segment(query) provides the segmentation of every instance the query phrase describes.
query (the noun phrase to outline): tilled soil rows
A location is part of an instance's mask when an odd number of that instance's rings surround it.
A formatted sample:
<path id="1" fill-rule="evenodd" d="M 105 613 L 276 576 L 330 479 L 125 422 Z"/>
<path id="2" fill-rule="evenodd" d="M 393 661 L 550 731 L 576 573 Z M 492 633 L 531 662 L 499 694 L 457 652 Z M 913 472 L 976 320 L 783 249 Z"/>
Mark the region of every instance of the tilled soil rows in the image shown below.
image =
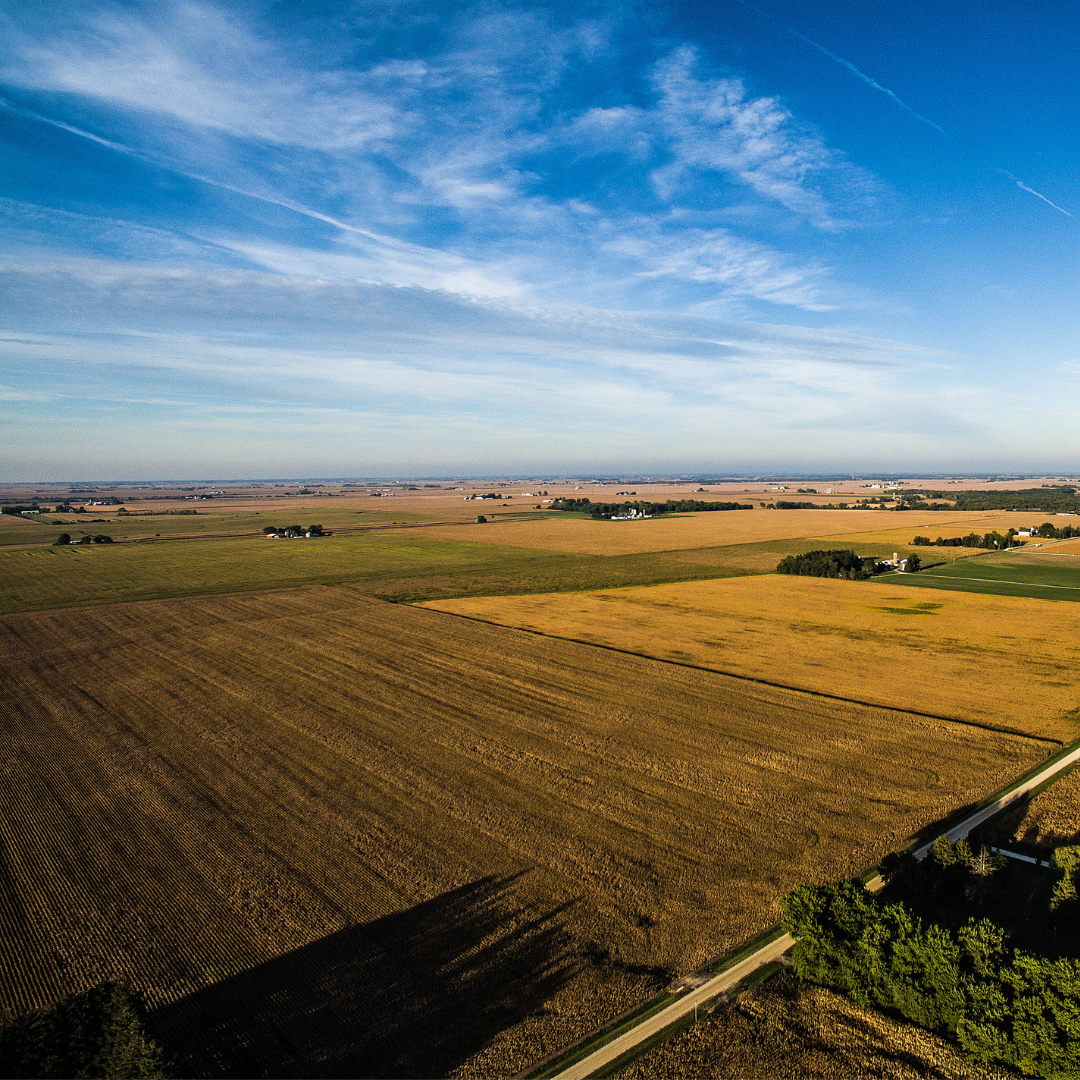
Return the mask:
<path id="1" fill-rule="evenodd" d="M 0 709 L 0 1009 L 18 1012 L 110 977 L 128 979 L 144 996 L 181 1075 L 508 1075 L 775 921 L 778 897 L 797 882 L 859 871 L 921 827 L 992 790 L 1045 755 L 1045 748 L 1022 738 L 740 682 L 731 678 L 365 598 L 346 588 L 311 588 L 6 616 L 0 620 L 0 665 L 6 690 Z"/>

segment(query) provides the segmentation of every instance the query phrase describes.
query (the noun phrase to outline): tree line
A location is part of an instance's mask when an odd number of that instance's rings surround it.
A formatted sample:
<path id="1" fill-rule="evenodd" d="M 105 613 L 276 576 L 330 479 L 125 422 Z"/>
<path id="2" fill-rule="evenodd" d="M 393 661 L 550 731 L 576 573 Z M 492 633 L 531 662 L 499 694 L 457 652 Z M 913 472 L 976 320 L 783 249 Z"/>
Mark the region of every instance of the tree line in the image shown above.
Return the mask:
<path id="1" fill-rule="evenodd" d="M 97 535 L 84 534 L 79 540 L 73 540 L 70 534 L 65 532 L 58 535 L 53 542 L 53 546 L 99 544 L 110 544 L 114 542 L 112 536 L 105 534 L 95 534 Z"/>
<path id="2" fill-rule="evenodd" d="M 1016 529 L 1010 529 L 1006 535 L 995 531 L 980 535 L 974 532 L 966 536 L 945 538 L 939 537 L 932 542 L 929 537 L 921 536 L 915 536 L 912 541 L 913 546 L 961 547 L 968 548 L 1002 549 L 1023 546 L 1023 541 L 1016 538 Z"/>
<path id="3" fill-rule="evenodd" d="M 860 1006 L 886 1010 L 956 1041 L 967 1056 L 983 1065 L 999 1062 L 1032 1076 L 1080 1077 L 1080 962 L 1069 957 L 1055 959 L 1009 946 L 1005 929 L 990 919 L 970 916 L 970 904 L 982 905 L 993 890 L 993 877 L 1000 861 L 986 847 L 975 856 L 964 840 L 953 846 L 941 836 L 926 859 L 916 861 L 910 854 L 891 856 L 881 864 L 890 894 L 925 895 L 955 915 L 951 920 L 926 920 L 904 898 L 888 903 L 867 892 L 858 880 L 837 881 L 826 885 L 802 884 L 782 899 L 784 929 L 798 939 L 793 956 L 794 972 L 801 978 L 842 991 Z M 961 923 L 955 913 L 967 915 Z"/>
<path id="4" fill-rule="evenodd" d="M 309 535 L 313 537 L 327 535 L 321 525 L 310 525 L 306 527 L 298 525 L 291 525 L 286 527 L 276 526 L 265 526 L 262 533 L 266 536 L 287 536 L 293 538 Z"/>
<path id="5" fill-rule="evenodd" d="M 689 499 L 681 500 L 668 500 L 664 502 L 629 501 L 618 503 L 593 503 L 587 498 L 565 498 L 560 497 L 552 500 L 550 507 L 555 510 L 586 512 L 596 518 L 610 518 L 614 516 L 627 516 L 632 508 L 640 515 L 657 516 L 667 513 L 680 513 L 753 509 L 753 505 L 735 502 L 707 501 Z"/>
<path id="6" fill-rule="evenodd" d="M 785 557 L 776 567 L 777 573 L 805 576 L 864 580 L 879 572 L 877 563 L 872 559 L 864 560 L 850 550 L 816 550 L 810 552 Z"/>
<path id="7" fill-rule="evenodd" d="M 153 1080 L 170 1076 L 171 1071 L 162 1049 L 149 1034 L 146 1009 L 136 994 L 127 986 L 112 982 L 105 982 L 85 992 L 68 996 L 50 1008 L 22 1015 L 0 1031 L 0 1077 L 141 1077 Z"/>
<path id="8" fill-rule="evenodd" d="M 1059 528 L 1049 522 L 1045 522 L 1033 531 L 1033 535 L 1043 538 L 1049 538 L 1064 539 L 1074 537 L 1080 537 L 1080 526 L 1067 525 Z"/>
<path id="9" fill-rule="evenodd" d="M 1080 498 L 1074 485 L 1060 484 L 1037 488 L 989 491 L 913 491 L 904 493 L 904 498 L 924 496 L 933 499 L 950 499 L 953 503 L 918 507 L 922 509 L 949 509 L 978 511 L 993 510 L 1040 510 L 1046 512 L 1080 512 Z"/>

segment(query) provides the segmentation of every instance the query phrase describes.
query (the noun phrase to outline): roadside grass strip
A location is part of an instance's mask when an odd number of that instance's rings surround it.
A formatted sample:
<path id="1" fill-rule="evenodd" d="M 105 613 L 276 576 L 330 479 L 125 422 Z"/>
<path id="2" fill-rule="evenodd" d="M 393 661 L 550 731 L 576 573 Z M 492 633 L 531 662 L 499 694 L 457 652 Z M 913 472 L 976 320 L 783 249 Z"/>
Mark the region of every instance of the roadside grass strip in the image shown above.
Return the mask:
<path id="1" fill-rule="evenodd" d="M 512 1080 L 543 1080 L 562 1075 L 574 1065 L 643 1023 L 682 997 L 684 992 L 670 992 L 665 990 L 550 1058 L 545 1059 L 519 1074 Z M 778 924 L 723 955 L 708 965 L 704 970 L 715 976 L 731 970 L 762 949 L 787 937 Z M 609 1076 L 654 1045 L 658 1045 L 684 1030 L 694 1022 L 694 1013 L 689 1013 L 670 1024 L 644 1042 L 637 1044 L 613 1063 L 590 1075 Z M 782 963 L 774 962 L 767 975 L 761 975 L 763 968 L 759 967 L 743 977 L 733 986 L 717 989 L 715 995 L 705 999 L 711 1006 L 722 995 L 725 1002 L 745 992 L 784 967 Z M 699 1009 L 703 1003 L 697 1000 L 696 1004 Z"/>
<path id="2" fill-rule="evenodd" d="M 589 1077 L 599 1080 L 615 1076 L 635 1060 L 692 1027 L 699 1021 L 699 1008 L 701 1017 L 711 1015 L 789 967 L 781 959 L 764 964 L 742 979 L 737 984 L 710 1001 L 707 1007 L 698 1006 L 693 1013 L 689 1012 L 667 1027 L 651 1036 L 608 1064 L 595 1070 Z"/>
<path id="3" fill-rule="evenodd" d="M 661 993 L 620 1016 L 601 1029 L 587 1035 L 569 1047 L 517 1074 L 512 1080 L 545 1080 L 560 1075 L 575 1064 L 594 1053 L 626 1032 L 631 1030 L 668 1006 L 679 995 L 663 991 Z"/>

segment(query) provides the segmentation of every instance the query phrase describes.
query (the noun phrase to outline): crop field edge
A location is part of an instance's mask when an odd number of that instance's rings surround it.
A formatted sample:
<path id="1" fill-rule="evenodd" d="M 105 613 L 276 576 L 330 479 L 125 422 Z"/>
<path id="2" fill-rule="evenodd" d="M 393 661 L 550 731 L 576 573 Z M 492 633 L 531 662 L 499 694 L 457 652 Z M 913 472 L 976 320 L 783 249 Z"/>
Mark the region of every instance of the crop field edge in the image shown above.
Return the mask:
<path id="1" fill-rule="evenodd" d="M 1036 735 L 1003 725 L 997 725 L 878 702 L 855 698 L 731 671 L 694 662 L 662 657 L 617 646 L 494 621 L 477 616 L 438 608 L 442 613 L 475 622 L 545 638 L 563 641 L 688 669 L 706 672 L 749 683 L 863 707 L 907 714 L 941 722 L 961 725 L 999 734 L 1004 734 L 1063 747 L 1062 741 L 1048 736 Z M 413 606 L 421 606 L 430 601 L 416 601 Z"/>

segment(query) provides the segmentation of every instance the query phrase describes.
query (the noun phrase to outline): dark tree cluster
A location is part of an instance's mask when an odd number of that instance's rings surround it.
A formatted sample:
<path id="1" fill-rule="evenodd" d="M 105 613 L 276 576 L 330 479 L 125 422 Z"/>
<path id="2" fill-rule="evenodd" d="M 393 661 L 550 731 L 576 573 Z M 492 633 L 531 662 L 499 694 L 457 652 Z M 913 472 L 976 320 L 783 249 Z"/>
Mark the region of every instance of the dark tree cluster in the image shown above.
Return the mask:
<path id="1" fill-rule="evenodd" d="M 140 1001 L 128 987 L 108 981 L 86 992 L 64 998 L 50 1009 L 21 1016 L 0 1032 L 0 1077 L 72 1077 L 95 1078 L 138 1077 L 156 1080 L 170 1076 L 160 1048 L 148 1033 L 146 1013 Z"/>
<path id="2" fill-rule="evenodd" d="M 864 560 L 850 550 L 817 550 L 798 555 L 786 556 L 777 566 L 776 571 L 781 574 L 861 580 L 872 576 L 877 572 L 876 565 L 873 560 Z"/>
<path id="3" fill-rule="evenodd" d="M 973 532 L 966 536 L 945 538 L 939 537 L 932 542 L 929 537 L 917 536 L 913 538 L 912 545 L 917 546 L 955 547 L 989 549 L 1002 549 L 1023 546 L 1023 541 L 1016 539 L 1016 529 L 1010 529 L 1007 534 L 1002 534 L 996 531 L 981 535 Z"/>
<path id="4" fill-rule="evenodd" d="M 37 502 L 30 504 L 10 504 L 0 507 L 0 514 L 15 515 L 21 514 L 25 512 L 41 512 L 42 508 Z"/>
<path id="5" fill-rule="evenodd" d="M 274 526 L 265 526 L 262 533 L 267 536 L 285 536 L 293 538 L 303 537 L 310 533 L 311 536 L 325 536 L 322 525 L 310 525 L 306 527 L 298 525 L 291 525 L 286 527 Z"/>
<path id="6" fill-rule="evenodd" d="M 1059 528 L 1054 526 L 1053 523 L 1045 522 L 1032 532 L 1033 534 L 1041 538 L 1050 538 L 1063 539 L 1080 536 L 1080 526 L 1067 525 Z"/>
<path id="7" fill-rule="evenodd" d="M 1014 490 L 986 491 L 959 491 L 955 493 L 955 508 L 959 510 L 1039 510 L 1051 513 L 1080 512 L 1080 498 L 1074 485 L 1054 485 L 1048 487 Z"/>
<path id="8" fill-rule="evenodd" d="M 1053 959 L 1008 946 L 1005 929 L 986 918 L 968 917 L 955 927 L 923 919 L 903 900 L 886 903 L 869 894 L 858 881 L 840 881 L 825 885 L 803 884 L 782 899 L 784 929 L 798 939 L 792 963 L 798 977 L 841 990 L 862 1006 L 885 1010 L 955 1040 L 970 1058 L 983 1064 L 999 1062 L 1030 1076 L 1057 1077 L 1080 1076 L 1080 962 L 1070 958 Z M 952 846 L 942 837 L 929 857 L 918 864 L 909 856 L 897 856 L 882 869 L 890 871 L 890 892 L 897 877 L 954 901 L 956 893 L 975 905 L 993 889 L 994 857 L 986 848 L 975 856 L 965 844 Z"/>

